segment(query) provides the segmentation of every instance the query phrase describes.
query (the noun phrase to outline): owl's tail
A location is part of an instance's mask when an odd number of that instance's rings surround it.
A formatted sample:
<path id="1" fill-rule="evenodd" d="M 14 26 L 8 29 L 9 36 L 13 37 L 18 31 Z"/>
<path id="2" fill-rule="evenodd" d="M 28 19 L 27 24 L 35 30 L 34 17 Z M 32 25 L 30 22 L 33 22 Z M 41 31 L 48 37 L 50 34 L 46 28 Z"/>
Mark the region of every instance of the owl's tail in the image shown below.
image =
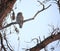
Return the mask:
<path id="1" fill-rule="evenodd" d="M 21 28 L 22 28 L 21 24 L 20 27 Z"/>

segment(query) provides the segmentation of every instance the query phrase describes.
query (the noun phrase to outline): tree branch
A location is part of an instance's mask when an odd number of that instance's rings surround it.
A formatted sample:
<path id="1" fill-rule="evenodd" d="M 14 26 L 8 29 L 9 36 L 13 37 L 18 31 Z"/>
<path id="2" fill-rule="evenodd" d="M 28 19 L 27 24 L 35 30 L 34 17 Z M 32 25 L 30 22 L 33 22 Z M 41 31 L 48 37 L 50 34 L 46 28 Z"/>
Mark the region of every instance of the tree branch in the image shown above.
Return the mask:
<path id="1" fill-rule="evenodd" d="M 41 12 L 47 9 L 51 6 L 51 4 L 45 8 L 45 5 L 39 1 L 36 2 L 39 2 L 43 7 L 41 10 L 37 11 L 33 17 L 34 18 L 30 18 L 23 21 L 24 22 L 31 21 L 29 20 L 34 20 L 37 15 Z"/>
<path id="2" fill-rule="evenodd" d="M 22 23 L 32 20 L 34 20 L 37 15 L 41 12 L 45 10 L 51 6 L 51 4 L 47 7 L 45 9 L 45 5 L 39 1 L 38 1 L 43 7 L 41 10 L 37 11 L 33 17 L 34 18 L 30 18 L 22 21 L 24 22 Z M 14 24 L 17 24 L 17 22 L 13 22 L 9 24 L 4 27 L 3 26 L 0 30 L 8 27 Z"/>
<path id="3" fill-rule="evenodd" d="M 15 24 L 19 24 L 16 22 L 11 22 L 13 23 L 8 24 L 0 29 L 1 30 L 10 26 Z"/>
<path id="4" fill-rule="evenodd" d="M 0 4 L 1 5 L 0 8 L 0 25 L 1 23 L 0 27 L 1 29 L 2 25 L 3 20 L 12 9 L 14 4 L 16 1 L 17 0 L 2 0 L 2 4 Z"/>
<path id="5" fill-rule="evenodd" d="M 33 47 L 28 50 L 33 51 L 38 51 L 42 49 L 48 45 L 48 44 L 52 42 L 60 39 L 60 32 L 59 32 L 56 34 L 52 35 L 48 37 L 40 43 L 34 47 Z"/>
<path id="6" fill-rule="evenodd" d="M 14 51 L 12 47 L 9 43 L 7 39 L 5 33 L 4 36 L 4 40 L 6 41 L 7 47 L 8 47 L 10 51 Z"/>
<path id="7" fill-rule="evenodd" d="M 3 43 L 3 38 L 1 33 L 0 32 L 1 44 L 1 50 L 4 49 L 2 50 L 7 51 Z"/>

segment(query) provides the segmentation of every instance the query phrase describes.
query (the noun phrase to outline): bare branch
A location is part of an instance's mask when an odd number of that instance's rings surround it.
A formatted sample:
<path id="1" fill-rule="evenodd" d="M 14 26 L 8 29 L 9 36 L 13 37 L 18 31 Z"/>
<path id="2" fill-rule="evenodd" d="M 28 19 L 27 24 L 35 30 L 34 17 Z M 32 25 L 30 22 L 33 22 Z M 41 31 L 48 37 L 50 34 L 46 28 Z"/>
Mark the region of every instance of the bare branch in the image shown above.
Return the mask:
<path id="1" fill-rule="evenodd" d="M 31 20 L 34 20 L 34 18 L 31 18 L 24 20 L 23 23 Z"/>
<path id="2" fill-rule="evenodd" d="M 41 2 L 46 3 L 52 0 L 45 0 Z"/>
<path id="3" fill-rule="evenodd" d="M 35 40 L 37 41 L 37 45 L 39 43 L 39 39 L 37 38 L 33 38 L 32 41 Z"/>
<path id="4" fill-rule="evenodd" d="M 38 51 L 44 48 L 50 43 L 52 42 L 60 39 L 60 33 L 59 31 L 56 35 L 52 35 L 48 37 L 43 41 L 37 45 L 31 48 L 30 47 L 30 51 Z M 53 38 L 52 39 L 52 37 L 53 37 Z"/>
<path id="5" fill-rule="evenodd" d="M 44 4 L 38 0 L 37 2 L 38 2 L 43 6 L 43 10 L 45 8 Z"/>
<path id="6" fill-rule="evenodd" d="M 3 38 L 1 33 L 0 32 L 1 44 L 1 50 L 4 49 L 2 50 L 7 51 L 3 43 Z"/>
<path id="7" fill-rule="evenodd" d="M 17 27 L 15 25 L 14 27 L 16 32 L 19 33 L 19 31 Z"/>
<path id="8" fill-rule="evenodd" d="M 4 40 L 6 41 L 7 47 L 8 47 L 10 51 L 14 51 L 12 47 L 9 43 L 6 37 L 6 34 L 4 34 Z"/>
<path id="9" fill-rule="evenodd" d="M 11 17 L 12 20 L 16 19 L 15 18 L 15 14 L 14 9 Z"/>
<path id="10" fill-rule="evenodd" d="M 34 18 L 41 12 L 44 10 L 45 10 L 51 6 L 51 3 L 49 6 L 45 8 L 44 9 L 44 6 L 42 10 L 38 11 L 37 12 L 34 16 Z"/>
<path id="11" fill-rule="evenodd" d="M 39 40 L 41 44 L 41 39 L 39 35 Z"/>
<path id="12" fill-rule="evenodd" d="M 9 24 L 8 24 L 0 29 L 1 30 L 8 27 L 12 25 L 17 24 L 17 22 L 13 22 Z"/>
<path id="13" fill-rule="evenodd" d="M 0 4 L 2 7 L 0 7 L 0 27 L 2 27 L 2 22 L 3 22 L 3 20 L 12 9 L 14 4 L 16 2 L 16 0 L 6 0 L 6 3 L 5 0 L 3 0 L 4 1 L 0 0 L 0 1 L 2 1 L 2 4 Z M 3 6 L 2 5 L 3 5 Z"/>
<path id="14" fill-rule="evenodd" d="M 56 1 L 57 7 L 58 5 L 59 12 L 60 14 L 60 0 L 53 0 Z"/>
<path id="15" fill-rule="evenodd" d="M 22 21 L 24 22 L 22 23 L 32 20 L 34 20 L 37 15 L 41 12 L 45 10 L 51 6 L 51 4 L 47 7 L 45 9 L 45 5 L 39 1 L 36 2 L 39 2 L 43 7 L 41 10 L 37 11 L 33 17 L 34 18 L 30 18 Z M 0 29 L 0 30 L 8 27 L 14 24 L 17 24 L 17 22 L 13 22 L 11 23 Z"/>
<path id="16" fill-rule="evenodd" d="M 37 15 L 41 12 L 47 9 L 51 6 L 51 4 L 45 8 L 45 5 L 39 1 L 38 1 L 43 7 L 41 10 L 37 11 L 33 17 L 34 18 L 30 18 L 23 21 L 24 22 L 31 21 L 29 20 L 34 20 Z"/>

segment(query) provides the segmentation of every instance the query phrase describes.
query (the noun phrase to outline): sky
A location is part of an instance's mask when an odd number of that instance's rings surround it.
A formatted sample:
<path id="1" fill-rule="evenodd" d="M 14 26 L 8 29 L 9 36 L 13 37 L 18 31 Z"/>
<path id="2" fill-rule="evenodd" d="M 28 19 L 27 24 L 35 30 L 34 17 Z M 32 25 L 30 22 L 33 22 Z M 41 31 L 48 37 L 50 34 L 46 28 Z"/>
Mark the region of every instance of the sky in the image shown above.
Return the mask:
<path id="1" fill-rule="evenodd" d="M 15 25 L 19 30 L 20 31 L 18 35 L 16 32 L 15 33 L 14 31 L 12 35 L 8 35 L 8 37 L 10 44 L 12 44 L 13 49 L 15 49 L 15 51 L 18 51 L 18 44 L 19 46 L 19 51 L 23 51 L 25 50 L 21 48 L 30 48 L 35 46 L 36 44 L 36 40 L 31 41 L 33 42 L 30 41 L 34 38 L 38 38 L 40 35 L 41 41 L 44 40 L 44 35 L 46 39 L 49 35 L 50 37 L 50 33 L 52 29 L 49 25 L 54 25 L 56 29 L 57 25 L 59 28 L 60 24 L 60 15 L 58 9 L 57 4 L 50 2 L 45 3 L 47 4 L 44 3 L 46 7 L 51 3 L 52 3 L 52 6 L 51 6 L 47 9 L 38 14 L 34 20 L 26 22 L 27 23 L 24 23 L 22 28 L 19 28 L 19 25 Z M 42 6 L 36 1 L 38 0 L 20 0 L 22 1 L 18 0 L 15 2 L 17 3 L 15 3 L 13 8 L 15 13 L 15 15 L 16 17 L 18 12 L 22 12 L 24 17 L 24 20 L 30 18 L 32 18 L 35 14 L 36 12 L 42 9 Z M 51 44 L 53 44 L 53 45 L 49 44 L 48 47 L 50 48 L 52 46 L 56 47 L 54 45 L 56 45 L 56 42 Z M 59 50 L 60 47 L 59 46 L 53 51 L 59 51 L 60 49 Z M 20 38 L 18 42 L 17 40 L 19 35 Z M 44 0 L 40 0 L 41 2 Z M 14 8 L 17 7 L 17 9 Z M 26 42 L 31 42 L 29 43 Z M 43 51 L 45 50 L 40 50 Z M 13 31 L 13 29 L 11 30 Z M 7 31 L 8 31 L 8 30 L 7 29 Z M 50 50 L 49 49 L 49 51 L 50 51 Z"/>

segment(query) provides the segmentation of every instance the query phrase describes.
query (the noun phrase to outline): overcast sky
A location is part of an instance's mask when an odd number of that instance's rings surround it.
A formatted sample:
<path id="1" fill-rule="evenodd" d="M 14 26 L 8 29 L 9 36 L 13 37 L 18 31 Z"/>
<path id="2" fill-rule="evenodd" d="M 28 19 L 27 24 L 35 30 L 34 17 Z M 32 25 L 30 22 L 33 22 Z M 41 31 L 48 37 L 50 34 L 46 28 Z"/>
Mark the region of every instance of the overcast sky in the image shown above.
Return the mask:
<path id="1" fill-rule="evenodd" d="M 47 26 L 50 24 L 50 25 L 54 25 L 55 27 L 60 26 L 60 16 L 57 5 L 54 3 L 51 4 L 53 5 L 49 8 L 45 10 L 38 14 L 34 20 L 24 23 L 22 29 L 19 28 L 19 25 L 14 25 L 17 26 L 20 32 L 19 31 L 20 41 L 20 45 L 19 50 L 21 51 L 25 51 L 21 48 L 30 48 L 36 45 L 36 41 L 35 40 L 33 41 L 32 42 L 30 41 L 34 38 L 38 38 L 40 35 L 41 40 L 44 40 L 43 36 L 47 37 L 51 34 L 49 34 L 51 30 L 51 27 Z M 24 17 L 24 19 L 32 18 L 37 11 L 42 9 L 42 6 L 36 1 L 38 0 L 21 0 L 21 3 L 20 0 L 17 0 L 15 4 L 13 10 L 14 8 L 14 11 L 16 15 L 14 16 L 16 16 L 18 12 L 22 12 Z M 12 45 L 15 50 L 16 51 L 17 51 L 17 48 L 15 47 L 18 47 L 18 42 L 16 42 L 17 40 L 17 36 L 15 33 L 14 35 L 10 35 L 9 38 L 11 37 L 10 42 L 14 45 Z M 48 2 L 44 5 L 47 7 L 51 2 L 48 3 Z M 60 46 L 58 49 L 58 46 L 55 50 L 55 51 L 59 51 Z M 51 45 L 47 47 L 54 46 L 55 48 L 54 44 L 55 46 L 56 44 L 57 43 L 53 43 L 54 45 L 52 45 Z M 25 43 L 27 42 L 31 42 L 32 43 Z M 15 8 L 16 6 L 17 8 L 16 10 Z M 43 49 L 42 51 L 44 51 Z M 42 0 L 41 1 L 42 3 Z M 49 32 L 49 30 L 50 30 L 50 31 Z M 11 39 L 12 39 L 12 40 L 11 41 Z M 50 50 L 49 49 L 49 51 L 50 51 Z"/>

